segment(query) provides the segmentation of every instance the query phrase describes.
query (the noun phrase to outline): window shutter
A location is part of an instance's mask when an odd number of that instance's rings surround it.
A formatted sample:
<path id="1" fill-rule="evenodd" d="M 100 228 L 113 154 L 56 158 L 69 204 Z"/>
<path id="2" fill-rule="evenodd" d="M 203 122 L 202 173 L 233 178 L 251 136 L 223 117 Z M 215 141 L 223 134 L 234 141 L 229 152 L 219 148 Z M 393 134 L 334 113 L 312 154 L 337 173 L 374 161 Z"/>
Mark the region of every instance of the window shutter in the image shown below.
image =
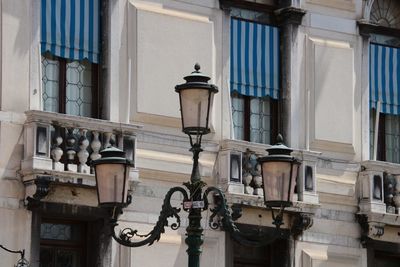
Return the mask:
<path id="1" fill-rule="evenodd" d="M 95 63 L 99 62 L 100 26 L 100 0 L 41 0 L 41 53 L 49 52 L 53 55 L 63 58 L 74 60 L 80 60 L 87 59 L 91 62 Z"/>
<path id="2" fill-rule="evenodd" d="M 280 82 L 279 75 L 279 60 L 280 56 L 279 49 L 279 29 L 268 25 L 231 18 L 231 61 L 230 82 L 231 92 L 237 92 L 242 95 L 260 97 L 269 96 L 274 99 L 278 99 L 279 95 L 279 86 Z"/>
<path id="3" fill-rule="evenodd" d="M 381 104 L 381 112 L 386 114 L 399 115 L 400 113 L 400 96 L 399 92 L 400 76 L 400 67 L 398 66 L 400 62 L 400 48 L 386 46 L 375 44 L 370 44 L 370 103 L 371 107 L 376 109 L 378 100 Z"/>

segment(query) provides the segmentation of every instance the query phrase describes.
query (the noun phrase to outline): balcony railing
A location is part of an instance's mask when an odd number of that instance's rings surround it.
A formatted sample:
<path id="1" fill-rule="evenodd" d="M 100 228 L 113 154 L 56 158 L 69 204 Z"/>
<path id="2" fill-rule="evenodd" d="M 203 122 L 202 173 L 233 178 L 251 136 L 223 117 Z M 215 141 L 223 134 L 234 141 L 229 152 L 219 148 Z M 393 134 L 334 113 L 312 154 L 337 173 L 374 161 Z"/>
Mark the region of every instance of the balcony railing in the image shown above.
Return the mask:
<path id="1" fill-rule="evenodd" d="M 118 123 L 102 120 L 41 111 L 29 111 L 25 113 L 27 118 L 24 127 L 24 156 L 21 168 L 24 182 L 35 179 L 35 175 L 50 175 L 60 182 L 91 185 L 95 185 L 93 170 L 90 166 L 90 162 L 100 157 L 99 151 L 110 146 L 114 146 L 124 150 L 128 159 L 135 161 L 136 133 L 140 126 L 135 125 Z M 137 172 L 136 168 L 132 168 L 131 179 L 137 179 Z"/>
<path id="2" fill-rule="evenodd" d="M 359 183 L 358 187 L 359 191 L 359 200 L 360 212 L 365 213 L 400 214 L 400 165 L 388 162 L 372 161 L 366 161 L 362 163 L 362 169 L 359 175 Z"/>
<path id="3" fill-rule="evenodd" d="M 270 145 L 257 144 L 244 141 L 232 140 L 225 140 L 221 142 L 221 148 L 219 152 L 218 171 L 219 175 L 218 180 L 218 184 L 228 195 L 239 199 L 238 201 L 255 206 L 263 206 L 263 198 L 262 181 L 260 165 L 257 162 L 257 158 L 268 154 L 265 150 Z M 296 193 L 293 200 L 295 202 L 300 202 L 312 204 L 319 204 L 316 185 L 316 167 L 319 153 L 308 151 L 294 151 L 293 155 L 301 159 L 302 163 L 300 168 L 296 186 Z"/>

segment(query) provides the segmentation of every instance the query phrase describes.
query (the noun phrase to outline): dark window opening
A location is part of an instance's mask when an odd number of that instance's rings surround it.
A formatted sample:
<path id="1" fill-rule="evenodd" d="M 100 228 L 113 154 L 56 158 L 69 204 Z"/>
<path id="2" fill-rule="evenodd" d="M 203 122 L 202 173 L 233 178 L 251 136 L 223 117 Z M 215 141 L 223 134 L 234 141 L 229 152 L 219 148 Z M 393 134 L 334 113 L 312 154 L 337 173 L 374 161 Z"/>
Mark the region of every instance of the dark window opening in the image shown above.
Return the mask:
<path id="1" fill-rule="evenodd" d="M 82 222 L 64 221 L 56 221 L 46 220 L 41 223 L 40 232 L 40 267 L 79 267 L 88 266 L 87 253 L 87 224 Z"/>
<path id="2" fill-rule="evenodd" d="M 379 116 L 378 128 L 377 145 L 376 151 L 374 150 L 375 134 L 375 127 L 377 118 L 375 108 L 370 113 L 370 148 L 371 158 L 373 159 L 375 152 L 376 154 L 376 160 L 385 161 L 396 163 L 400 163 L 400 116 L 380 113 Z"/>
<path id="3" fill-rule="evenodd" d="M 291 256 L 289 232 L 285 230 L 281 237 L 268 244 L 258 247 L 243 245 L 230 238 L 228 233 L 226 238 L 231 241 L 228 242 L 226 256 L 227 254 L 227 259 L 226 266 L 233 267 L 287 267 L 291 266 L 291 259 L 293 255 Z M 253 225 L 237 224 L 237 226 L 242 232 L 247 234 L 252 240 L 258 240 L 260 236 L 266 234 L 272 237 L 275 233 L 275 229 L 267 227 Z"/>

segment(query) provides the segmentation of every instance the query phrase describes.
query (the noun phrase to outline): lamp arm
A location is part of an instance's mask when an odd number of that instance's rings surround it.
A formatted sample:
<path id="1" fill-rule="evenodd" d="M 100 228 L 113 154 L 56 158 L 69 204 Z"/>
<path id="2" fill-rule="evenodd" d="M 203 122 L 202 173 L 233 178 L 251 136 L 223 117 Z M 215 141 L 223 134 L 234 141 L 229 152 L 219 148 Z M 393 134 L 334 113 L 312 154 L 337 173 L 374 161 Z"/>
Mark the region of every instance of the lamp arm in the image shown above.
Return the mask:
<path id="1" fill-rule="evenodd" d="M 18 267 L 29 267 L 29 261 L 25 259 L 25 250 L 11 250 L 7 248 L 2 245 L 0 245 L 0 248 L 6 251 L 11 253 L 20 254 L 21 256 L 21 258 L 20 258 L 15 266 Z"/>
<path id="2" fill-rule="evenodd" d="M 212 192 L 220 197 L 220 201 L 217 202 L 213 208 L 209 208 L 212 213 L 209 219 L 209 226 L 213 229 L 217 229 L 219 228 L 229 233 L 232 238 L 239 243 L 248 246 L 252 246 L 257 247 L 266 245 L 271 243 L 276 240 L 279 236 L 279 232 L 275 228 L 273 233 L 263 233 L 260 231 L 249 233 L 251 232 L 242 232 L 235 224 L 228 206 L 226 200 L 224 193 L 219 189 L 215 187 L 208 187 L 205 191 L 203 195 L 204 204 L 204 210 L 207 210 L 209 206 L 208 195 Z"/>
<path id="3" fill-rule="evenodd" d="M 183 195 L 183 201 L 188 201 L 188 195 L 185 189 L 181 187 L 172 187 L 167 193 L 164 199 L 161 211 L 157 222 L 153 229 L 149 233 L 145 234 L 139 234 L 138 230 L 134 230 L 130 228 L 125 228 L 118 233 L 120 234 L 116 234 L 116 227 L 118 226 L 117 219 L 118 216 L 114 216 L 111 220 L 110 224 L 112 229 L 112 237 L 120 244 L 124 246 L 133 247 L 138 247 L 146 245 L 152 245 L 155 241 L 159 241 L 160 237 L 165 231 L 165 226 L 168 226 L 168 218 L 171 217 L 175 218 L 176 222 L 170 225 L 171 229 L 176 230 L 180 227 L 180 218 L 178 214 L 181 209 L 171 206 L 171 198 L 174 193 L 179 192 Z M 132 241 L 133 237 L 146 238 L 139 241 Z"/>
<path id="4" fill-rule="evenodd" d="M 22 259 L 23 257 L 24 259 L 25 251 L 26 250 L 21 250 L 15 251 L 17 250 L 11 250 L 7 248 L 2 245 L 0 245 L 0 249 L 1 248 L 6 251 L 11 253 L 20 254 Z"/>

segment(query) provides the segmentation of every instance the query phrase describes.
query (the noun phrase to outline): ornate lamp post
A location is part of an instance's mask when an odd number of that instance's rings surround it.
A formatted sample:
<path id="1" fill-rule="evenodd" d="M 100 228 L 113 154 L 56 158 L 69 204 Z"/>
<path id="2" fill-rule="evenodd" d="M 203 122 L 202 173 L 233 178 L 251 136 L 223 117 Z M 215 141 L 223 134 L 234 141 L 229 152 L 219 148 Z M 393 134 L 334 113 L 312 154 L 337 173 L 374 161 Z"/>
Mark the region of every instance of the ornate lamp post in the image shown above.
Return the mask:
<path id="1" fill-rule="evenodd" d="M 280 138 L 278 144 L 268 149 L 269 155 L 259 159 L 262 168 L 265 202 L 266 206 L 273 211 L 278 208 L 278 214 L 273 217 L 276 231 L 273 235 L 267 234 L 260 234 L 255 237 L 246 233 L 242 233 L 235 225 L 224 195 L 222 191 L 215 187 L 208 187 L 203 191 L 206 184 L 201 180 L 198 164 L 202 136 L 210 132 L 209 123 L 209 117 L 214 95 L 218 90 L 216 86 L 208 83 L 210 78 L 200 73 L 200 66 L 196 63 L 194 72 L 184 78 L 186 82 L 175 87 L 175 91 L 179 93 L 183 132 L 189 136 L 191 146 L 190 150 L 193 154 L 193 167 L 190 181 L 184 183 L 184 187 L 177 186 L 170 189 L 166 194 L 158 220 L 152 231 L 146 234 L 139 234 L 137 230 L 126 228 L 117 234 L 115 230 L 118 218 L 124 207 L 130 204 L 131 199 L 127 192 L 127 179 L 131 162 L 125 159 L 124 152 L 115 148 L 108 148 L 99 153 L 103 157 L 93 162 L 95 168 L 99 205 L 110 210 L 111 214 L 110 224 L 113 238 L 120 244 L 130 247 L 137 247 L 145 245 L 151 245 L 160 239 L 161 234 L 165 232 L 169 217 L 175 218 L 176 222 L 169 226 L 174 230 L 178 229 L 180 225 L 180 208 L 172 206 L 170 201 L 173 194 L 180 193 L 183 197 L 183 210 L 187 212 L 189 221 L 186 231 L 186 239 L 189 267 L 200 267 L 200 261 L 201 247 L 203 243 L 203 229 L 200 222 L 202 217 L 201 213 L 209 208 L 208 196 L 211 193 L 219 199 L 210 210 L 209 226 L 213 229 L 221 229 L 230 233 L 231 237 L 241 243 L 247 245 L 258 246 L 269 243 L 279 237 L 280 227 L 283 223 L 283 208 L 290 206 L 299 164 L 298 160 L 290 156 L 292 150 L 283 145 Z"/>

